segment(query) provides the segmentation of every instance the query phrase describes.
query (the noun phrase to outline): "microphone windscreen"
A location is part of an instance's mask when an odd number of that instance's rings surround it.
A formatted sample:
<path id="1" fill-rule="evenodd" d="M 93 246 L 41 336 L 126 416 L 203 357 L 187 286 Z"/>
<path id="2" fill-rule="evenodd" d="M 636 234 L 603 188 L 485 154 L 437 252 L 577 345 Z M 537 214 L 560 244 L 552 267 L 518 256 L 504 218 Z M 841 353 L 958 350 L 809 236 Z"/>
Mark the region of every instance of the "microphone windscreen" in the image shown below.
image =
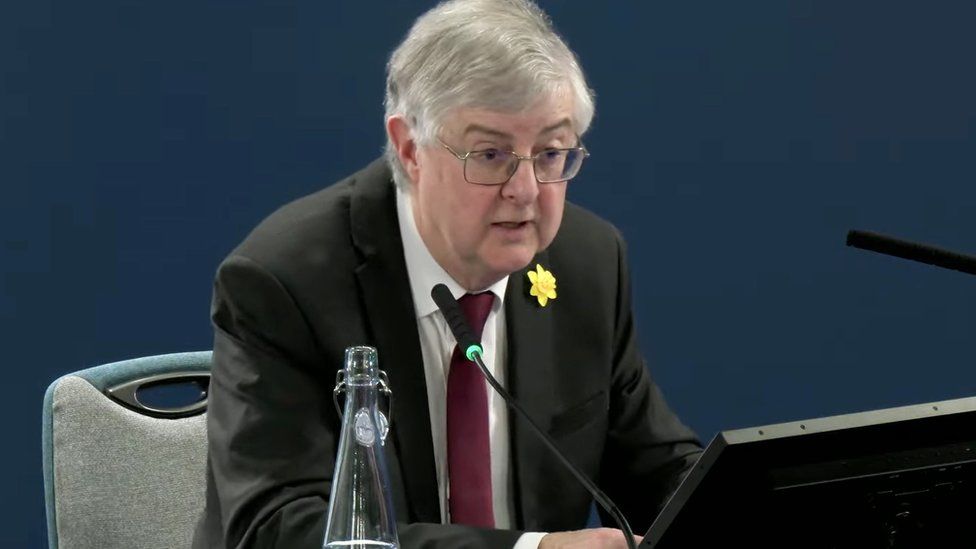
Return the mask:
<path id="1" fill-rule="evenodd" d="M 847 233 L 846 242 L 848 246 L 906 259 L 972 274 L 976 274 L 976 258 L 963 254 L 920 243 L 908 241 L 869 231 L 852 230 Z"/>
<path id="2" fill-rule="evenodd" d="M 435 303 L 441 311 L 459 346 L 465 353 L 473 345 L 480 347 L 480 342 L 474 335 L 458 303 L 454 298 L 449 289 L 443 284 L 436 284 L 431 291 L 431 296 Z"/>

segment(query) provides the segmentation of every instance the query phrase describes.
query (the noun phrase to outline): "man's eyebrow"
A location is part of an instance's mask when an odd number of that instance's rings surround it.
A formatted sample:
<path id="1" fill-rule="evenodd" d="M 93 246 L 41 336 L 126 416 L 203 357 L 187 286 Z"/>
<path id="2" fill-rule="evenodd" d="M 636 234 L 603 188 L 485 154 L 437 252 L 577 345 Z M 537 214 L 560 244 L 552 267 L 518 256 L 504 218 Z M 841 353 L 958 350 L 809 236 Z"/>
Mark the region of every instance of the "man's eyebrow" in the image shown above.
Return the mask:
<path id="1" fill-rule="evenodd" d="M 463 132 L 464 137 L 473 132 L 477 132 L 504 138 L 511 138 L 512 136 L 505 132 L 477 124 L 469 124 Z"/>
<path id="2" fill-rule="evenodd" d="M 511 139 L 512 135 L 502 131 L 478 124 L 469 124 L 464 130 L 463 135 L 466 136 L 471 133 L 476 132 L 494 136 L 507 139 Z M 568 118 L 564 118 L 558 122 L 545 128 L 543 128 L 539 135 L 547 134 L 563 128 L 572 126 L 572 121 Z"/>
<path id="3" fill-rule="evenodd" d="M 554 124 L 543 129 L 540 135 L 550 133 L 555 131 L 564 127 L 571 127 L 572 123 L 569 118 L 565 118 L 560 121 Z"/>

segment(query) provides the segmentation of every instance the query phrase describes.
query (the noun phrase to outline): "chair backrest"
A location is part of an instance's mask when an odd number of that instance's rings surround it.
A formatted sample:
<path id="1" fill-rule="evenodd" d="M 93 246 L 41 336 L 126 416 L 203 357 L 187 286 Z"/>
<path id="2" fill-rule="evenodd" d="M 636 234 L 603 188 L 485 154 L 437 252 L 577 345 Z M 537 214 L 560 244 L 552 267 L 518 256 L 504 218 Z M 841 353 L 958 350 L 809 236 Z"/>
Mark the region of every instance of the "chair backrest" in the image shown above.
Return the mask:
<path id="1" fill-rule="evenodd" d="M 103 365 L 69 374 L 54 381 L 45 393 L 43 415 L 43 464 L 50 549 L 168 549 L 190 547 L 194 526 L 203 509 L 205 490 L 206 432 L 205 408 L 212 352 L 204 351 L 147 357 Z M 147 402 L 148 396 L 166 385 L 196 383 L 201 390 L 190 402 L 175 406 Z"/>

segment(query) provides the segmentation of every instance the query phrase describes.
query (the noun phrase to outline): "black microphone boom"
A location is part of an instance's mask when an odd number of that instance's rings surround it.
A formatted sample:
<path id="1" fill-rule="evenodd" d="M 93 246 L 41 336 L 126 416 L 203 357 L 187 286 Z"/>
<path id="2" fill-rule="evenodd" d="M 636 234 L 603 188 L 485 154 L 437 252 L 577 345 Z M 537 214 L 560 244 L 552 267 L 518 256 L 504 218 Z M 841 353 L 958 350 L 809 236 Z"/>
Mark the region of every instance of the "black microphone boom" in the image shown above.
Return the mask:
<path id="1" fill-rule="evenodd" d="M 477 364 L 489 384 L 522 419 L 526 422 L 545 445 L 583 486 L 590 492 L 596 502 L 613 517 L 624 534 L 629 549 L 636 549 L 633 531 L 620 510 L 589 478 L 575 467 L 559 450 L 551 439 L 531 418 L 497 381 L 489 372 L 481 357 L 482 349 L 478 340 L 474 336 L 467 321 L 450 291 L 444 284 L 436 284 L 431 291 L 431 296 L 443 314 L 460 348 L 465 350 L 466 356 Z"/>
<path id="2" fill-rule="evenodd" d="M 911 242 L 872 232 L 857 230 L 852 230 L 847 233 L 846 245 L 879 253 L 898 257 L 976 275 L 976 257 L 938 248 L 924 244 Z"/>

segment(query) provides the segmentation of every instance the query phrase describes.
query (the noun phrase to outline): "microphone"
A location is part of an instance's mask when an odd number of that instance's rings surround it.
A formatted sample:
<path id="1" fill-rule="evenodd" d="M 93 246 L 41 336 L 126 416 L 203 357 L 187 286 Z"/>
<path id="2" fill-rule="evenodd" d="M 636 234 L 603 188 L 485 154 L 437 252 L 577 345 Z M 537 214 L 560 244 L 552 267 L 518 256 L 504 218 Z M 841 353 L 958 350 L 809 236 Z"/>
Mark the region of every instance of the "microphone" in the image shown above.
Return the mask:
<path id="1" fill-rule="evenodd" d="M 872 232 L 857 230 L 852 230 L 847 233 L 846 245 L 887 255 L 898 257 L 949 269 L 976 275 L 976 257 L 971 256 L 923 244 L 911 242 Z"/>
<path id="2" fill-rule="evenodd" d="M 633 531 L 620 510 L 595 484 L 580 471 L 561 453 L 552 440 L 531 418 L 515 400 L 497 381 L 489 372 L 483 361 L 483 349 L 472 331 L 457 302 L 445 284 L 436 284 L 431 291 L 431 297 L 443 314 L 460 348 L 468 359 L 476 363 L 488 383 L 505 401 L 509 408 L 515 411 L 548 448 L 577 480 L 583 487 L 587 489 L 597 503 L 613 517 L 624 534 L 629 549 L 636 549 Z"/>

